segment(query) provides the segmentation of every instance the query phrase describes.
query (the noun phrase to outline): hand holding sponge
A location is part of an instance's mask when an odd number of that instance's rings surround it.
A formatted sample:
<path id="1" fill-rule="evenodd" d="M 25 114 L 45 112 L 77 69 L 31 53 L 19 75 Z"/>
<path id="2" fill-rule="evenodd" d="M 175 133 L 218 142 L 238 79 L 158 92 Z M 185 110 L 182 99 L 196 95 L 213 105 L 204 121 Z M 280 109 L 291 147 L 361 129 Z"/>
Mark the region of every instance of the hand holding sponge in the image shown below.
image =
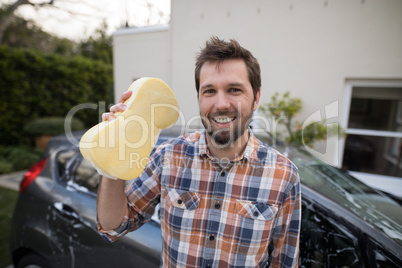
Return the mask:
<path id="1" fill-rule="evenodd" d="M 137 80 L 127 89 L 132 91 L 131 95 L 124 103 L 127 108 L 121 113 L 114 113 L 116 119 L 111 121 L 104 121 L 93 127 L 86 132 L 81 139 L 79 146 L 81 152 L 84 158 L 102 175 L 109 178 L 127 180 L 133 179 L 139 176 L 145 167 L 148 160 L 149 155 L 159 136 L 160 131 L 173 125 L 178 118 L 179 114 L 179 109 L 177 101 L 169 86 L 161 80 L 156 78 L 149 78 L 145 77 Z"/>

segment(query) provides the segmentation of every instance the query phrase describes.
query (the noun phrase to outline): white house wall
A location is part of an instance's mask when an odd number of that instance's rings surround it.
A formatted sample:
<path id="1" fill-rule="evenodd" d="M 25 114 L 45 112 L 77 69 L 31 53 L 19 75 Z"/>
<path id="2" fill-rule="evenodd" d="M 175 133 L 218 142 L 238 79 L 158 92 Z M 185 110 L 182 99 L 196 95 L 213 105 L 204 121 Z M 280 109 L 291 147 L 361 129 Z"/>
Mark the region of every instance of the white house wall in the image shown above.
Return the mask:
<path id="1" fill-rule="evenodd" d="M 119 100 L 120 95 L 129 87 L 134 80 L 143 77 L 156 77 L 161 79 L 170 85 L 170 57 L 169 26 L 157 26 L 155 27 L 149 27 L 145 30 L 142 28 L 132 28 L 120 30 L 114 33 L 113 38 L 114 83 L 115 101 Z"/>
<path id="2" fill-rule="evenodd" d="M 334 1 L 312 0 L 295 1 L 277 0 L 171 0 L 171 21 L 168 32 L 139 33 L 128 36 L 115 36 L 115 91 L 117 95 L 126 89 L 132 79 L 141 76 L 157 76 L 166 80 L 176 94 L 182 110 L 187 120 L 199 114 L 194 82 L 194 60 L 197 53 L 212 34 L 225 39 L 234 38 L 251 51 L 259 60 L 262 71 L 262 92 L 261 103 L 268 102 L 274 93 L 290 91 L 292 96 L 302 98 L 305 107 L 297 120 L 302 121 L 318 110 L 324 111 L 325 107 L 337 101 L 341 109 L 349 96 L 344 93 L 346 81 L 352 79 L 402 79 L 402 0 L 338 0 Z M 341 125 L 346 126 L 345 116 L 340 110 Z M 157 39 L 161 42 L 156 44 L 153 39 Z M 334 154 L 332 159 L 338 159 Z"/>
<path id="3" fill-rule="evenodd" d="M 172 86 L 181 92 L 179 97 L 184 113 L 189 116 L 198 114 L 194 83 L 194 59 L 198 50 L 212 34 L 226 39 L 234 38 L 251 51 L 260 61 L 263 81 L 261 102 L 269 101 L 274 92 L 290 91 L 293 96 L 303 98 L 304 107 L 301 119 L 335 101 L 343 102 L 343 91 L 346 78 L 402 78 L 402 0 L 345 0 L 329 1 L 307 0 L 300 1 L 256 0 L 247 1 L 241 0 L 172 0 L 171 15 L 172 59 Z"/>

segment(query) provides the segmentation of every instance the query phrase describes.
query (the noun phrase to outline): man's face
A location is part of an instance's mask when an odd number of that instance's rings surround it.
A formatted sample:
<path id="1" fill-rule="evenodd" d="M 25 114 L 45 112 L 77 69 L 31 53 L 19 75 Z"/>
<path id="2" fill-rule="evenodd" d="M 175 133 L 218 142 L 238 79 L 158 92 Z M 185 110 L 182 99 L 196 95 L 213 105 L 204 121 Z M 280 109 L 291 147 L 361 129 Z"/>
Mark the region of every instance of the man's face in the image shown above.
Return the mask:
<path id="1" fill-rule="evenodd" d="M 253 90 L 248 78 L 247 68 L 243 60 L 237 59 L 223 60 L 219 65 L 214 61 L 208 61 L 201 67 L 200 75 L 199 105 L 202 121 L 207 133 L 212 140 L 215 146 L 227 146 L 231 145 L 240 137 L 245 134 L 251 119 L 253 112 L 256 110 L 260 96 L 260 90 L 254 100 Z"/>

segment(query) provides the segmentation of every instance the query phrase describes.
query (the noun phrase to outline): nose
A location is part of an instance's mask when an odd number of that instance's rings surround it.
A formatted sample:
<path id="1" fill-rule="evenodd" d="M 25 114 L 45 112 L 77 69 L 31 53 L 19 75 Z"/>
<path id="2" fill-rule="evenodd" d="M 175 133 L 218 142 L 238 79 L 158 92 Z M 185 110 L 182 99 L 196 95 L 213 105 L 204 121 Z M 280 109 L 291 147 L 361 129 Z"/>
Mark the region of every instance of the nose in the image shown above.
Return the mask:
<path id="1" fill-rule="evenodd" d="M 216 96 L 215 102 L 214 107 L 215 105 L 215 109 L 220 110 L 225 110 L 229 109 L 230 105 L 230 103 L 229 99 L 224 92 L 219 92 Z"/>

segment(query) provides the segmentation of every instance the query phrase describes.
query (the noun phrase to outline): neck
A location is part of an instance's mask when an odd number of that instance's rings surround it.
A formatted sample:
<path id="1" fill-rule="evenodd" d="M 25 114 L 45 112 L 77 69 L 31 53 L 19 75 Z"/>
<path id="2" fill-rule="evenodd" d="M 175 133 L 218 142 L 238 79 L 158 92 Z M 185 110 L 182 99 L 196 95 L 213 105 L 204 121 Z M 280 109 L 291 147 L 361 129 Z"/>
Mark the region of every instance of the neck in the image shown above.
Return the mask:
<path id="1" fill-rule="evenodd" d="M 211 139 L 210 135 L 206 134 L 206 139 L 209 150 L 212 156 L 220 160 L 233 160 L 240 156 L 246 148 L 250 134 L 248 129 L 243 133 L 244 134 L 235 141 L 227 145 L 218 145 L 213 141 Z"/>

